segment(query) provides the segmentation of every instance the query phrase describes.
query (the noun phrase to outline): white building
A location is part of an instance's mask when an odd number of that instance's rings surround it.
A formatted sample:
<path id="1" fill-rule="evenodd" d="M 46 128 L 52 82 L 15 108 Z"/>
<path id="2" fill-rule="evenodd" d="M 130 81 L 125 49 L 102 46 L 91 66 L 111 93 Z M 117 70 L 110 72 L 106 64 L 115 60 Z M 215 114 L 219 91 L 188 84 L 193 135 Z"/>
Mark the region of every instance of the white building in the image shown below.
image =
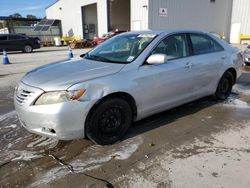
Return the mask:
<path id="1" fill-rule="evenodd" d="M 250 38 L 250 0 L 234 0 L 233 2 L 232 17 L 231 21 L 231 25 L 230 42 L 233 43 L 238 43 L 239 41 L 239 36 L 241 36 L 248 39 L 249 42 Z"/>
<path id="2" fill-rule="evenodd" d="M 116 29 L 123 30 L 137 30 L 158 29 L 185 28 L 200 29 L 225 35 L 227 39 L 233 39 L 237 38 L 239 34 L 249 34 L 249 26 L 246 26 L 244 21 L 247 22 L 243 15 L 239 16 L 238 12 L 244 7 L 246 2 L 249 9 L 250 1 L 248 0 L 73 0 L 59 0 L 46 9 L 46 15 L 48 19 L 59 19 L 62 23 L 62 31 L 64 36 L 73 36 L 83 38 L 92 38 L 95 36 L 100 36 L 108 31 Z M 248 27 L 248 29 L 240 30 L 245 27 Z M 231 23 L 235 24 L 233 27 Z M 232 34 L 230 37 L 230 30 Z M 245 7 L 244 11 L 247 11 Z"/>

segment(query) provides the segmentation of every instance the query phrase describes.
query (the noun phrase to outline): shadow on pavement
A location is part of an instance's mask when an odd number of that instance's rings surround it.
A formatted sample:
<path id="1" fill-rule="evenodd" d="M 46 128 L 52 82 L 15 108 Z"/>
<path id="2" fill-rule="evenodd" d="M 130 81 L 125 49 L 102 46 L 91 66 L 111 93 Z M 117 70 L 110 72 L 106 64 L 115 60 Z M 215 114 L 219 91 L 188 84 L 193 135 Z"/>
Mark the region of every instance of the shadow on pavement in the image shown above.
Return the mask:
<path id="1" fill-rule="evenodd" d="M 250 66 L 245 66 L 243 70 L 244 71 L 241 76 L 238 80 L 237 83 L 246 83 L 250 84 Z"/>
<path id="2" fill-rule="evenodd" d="M 189 115 L 194 114 L 201 110 L 214 105 L 218 103 L 217 101 L 213 100 L 213 97 L 206 97 L 184 105 L 156 114 L 134 123 L 132 127 L 129 129 L 128 133 L 125 137 L 124 140 L 144 133 L 158 128 L 162 126 L 167 126 L 171 123 L 174 122 L 180 118 L 182 118 Z"/>

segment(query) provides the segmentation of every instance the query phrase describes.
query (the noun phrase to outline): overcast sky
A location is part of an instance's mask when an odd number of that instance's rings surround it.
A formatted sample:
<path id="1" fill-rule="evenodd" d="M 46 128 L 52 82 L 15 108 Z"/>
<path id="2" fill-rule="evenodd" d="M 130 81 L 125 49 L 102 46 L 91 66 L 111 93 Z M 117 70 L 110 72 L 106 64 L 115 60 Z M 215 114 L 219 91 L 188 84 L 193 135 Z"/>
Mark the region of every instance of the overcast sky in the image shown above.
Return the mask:
<path id="1" fill-rule="evenodd" d="M 42 18 L 45 16 L 45 7 L 49 6 L 51 4 L 57 0 L 0 0 L 0 16 L 8 16 L 15 13 L 19 13 L 24 17 L 26 17 L 26 15 L 31 14 L 36 16 Z"/>

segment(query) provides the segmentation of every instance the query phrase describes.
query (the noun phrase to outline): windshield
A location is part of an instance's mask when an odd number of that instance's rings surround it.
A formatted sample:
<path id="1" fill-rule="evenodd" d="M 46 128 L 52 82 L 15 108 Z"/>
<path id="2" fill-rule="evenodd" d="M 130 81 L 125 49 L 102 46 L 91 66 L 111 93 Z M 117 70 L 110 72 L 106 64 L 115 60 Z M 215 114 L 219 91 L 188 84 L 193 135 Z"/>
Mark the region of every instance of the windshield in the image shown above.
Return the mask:
<path id="1" fill-rule="evenodd" d="M 147 34 L 125 34 L 127 35 L 123 35 L 112 38 L 107 41 L 90 52 L 84 58 L 99 61 L 114 63 L 121 63 L 126 64 L 130 63 L 137 58 L 140 54 L 153 40 L 156 36 L 157 35 Z"/>

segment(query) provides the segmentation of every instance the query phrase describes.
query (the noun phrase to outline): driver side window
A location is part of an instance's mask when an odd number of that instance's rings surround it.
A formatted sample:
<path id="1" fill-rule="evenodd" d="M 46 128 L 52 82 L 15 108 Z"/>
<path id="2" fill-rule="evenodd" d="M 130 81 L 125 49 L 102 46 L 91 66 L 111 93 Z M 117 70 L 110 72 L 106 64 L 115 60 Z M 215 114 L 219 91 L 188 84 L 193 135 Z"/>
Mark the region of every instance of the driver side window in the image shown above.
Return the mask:
<path id="1" fill-rule="evenodd" d="M 163 54 L 167 55 L 169 61 L 170 60 L 171 60 L 184 57 L 189 56 L 189 53 L 187 39 L 185 34 L 177 34 L 170 36 L 162 40 L 158 45 L 153 51 L 152 54 Z"/>

